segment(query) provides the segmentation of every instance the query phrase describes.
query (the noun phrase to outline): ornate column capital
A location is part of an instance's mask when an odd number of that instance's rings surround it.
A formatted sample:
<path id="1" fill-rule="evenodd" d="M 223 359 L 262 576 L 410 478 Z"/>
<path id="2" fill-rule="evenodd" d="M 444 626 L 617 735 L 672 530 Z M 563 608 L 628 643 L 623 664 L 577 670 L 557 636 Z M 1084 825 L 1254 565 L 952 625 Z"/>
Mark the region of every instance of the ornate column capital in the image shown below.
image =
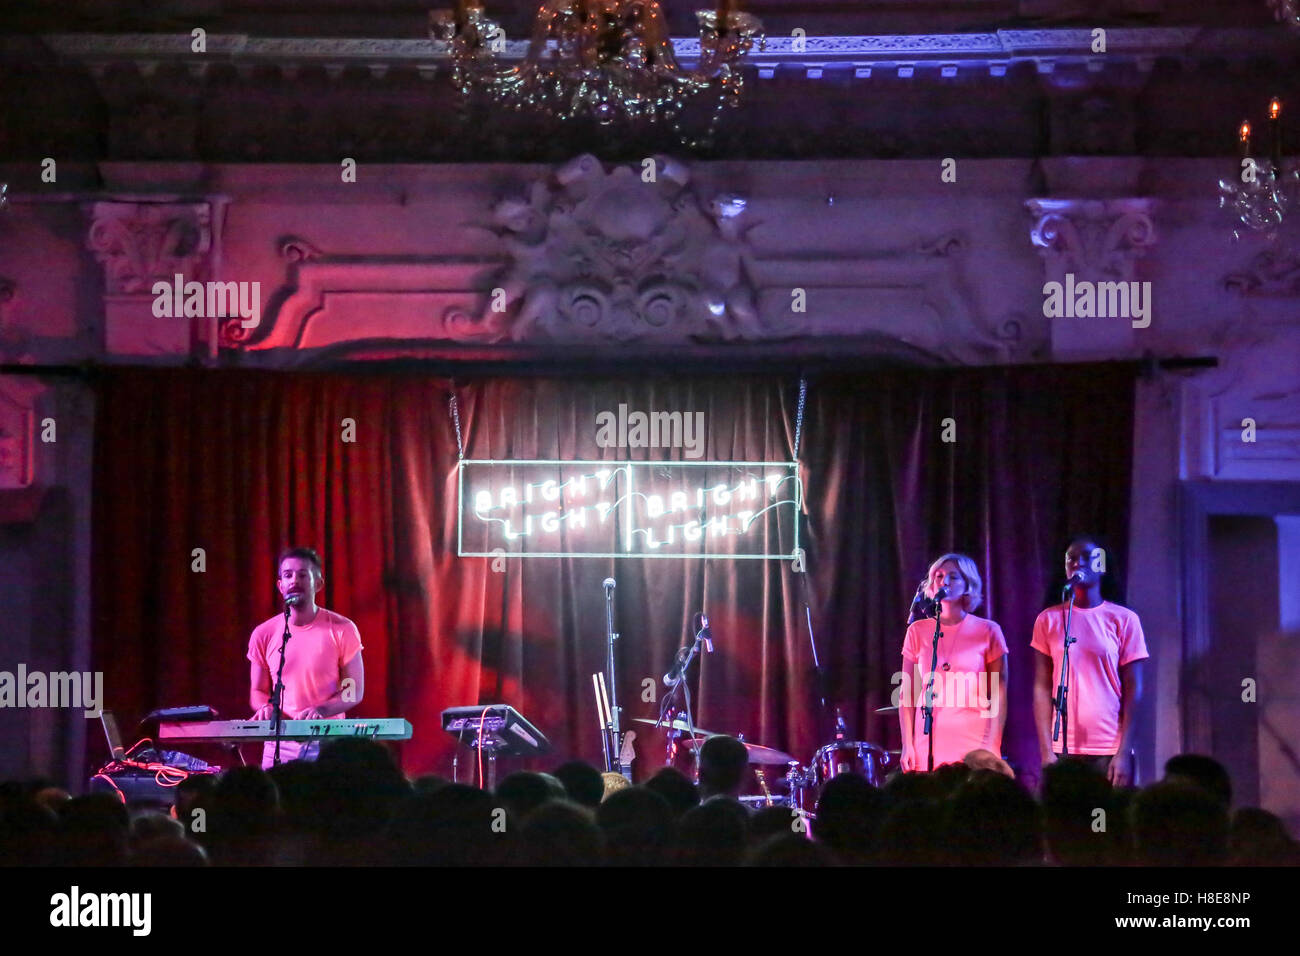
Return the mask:
<path id="1" fill-rule="evenodd" d="M 211 203 L 152 202 L 146 201 L 106 201 L 92 203 L 88 210 L 91 220 L 87 246 L 105 268 L 107 295 L 148 294 L 155 280 L 170 281 L 177 272 L 200 282 L 207 277 L 213 243 Z"/>
<path id="2" fill-rule="evenodd" d="M 1157 238 L 1152 216 L 1155 201 L 1146 198 L 1094 199 L 1061 198 L 1033 198 L 1024 203 L 1035 220 L 1030 236 L 1046 264 L 1049 281 L 1058 281 L 1069 271 L 1079 279 L 1098 281 L 1128 281 L 1133 280 L 1136 260 L 1155 244 Z"/>
<path id="3" fill-rule="evenodd" d="M 225 199 L 214 197 L 198 200 L 161 196 L 103 200 L 85 206 L 90 223 L 86 244 L 105 269 L 105 349 L 111 354 L 191 354 L 201 342 L 215 343 L 215 324 L 208 318 L 156 318 L 152 309 L 154 283 L 162 281 L 171 285 L 178 274 L 188 281 L 204 282 L 215 278 L 220 269 L 220 222 Z"/>
<path id="4" fill-rule="evenodd" d="M 1145 198 L 1033 198 L 1025 201 L 1026 208 L 1035 220 L 1029 236 L 1044 262 L 1044 314 L 1051 323 L 1052 355 L 1058 360 L 1091 360 L 1131 356 L 1143 350 L 1140 335 L 1152 322 L 1151 282 L 1137 282 L 1137 262 L 1157 241 L 1152 215 L 1155 201 Z M 1074 309 L 1077 289 L 1080 308 Z"/>

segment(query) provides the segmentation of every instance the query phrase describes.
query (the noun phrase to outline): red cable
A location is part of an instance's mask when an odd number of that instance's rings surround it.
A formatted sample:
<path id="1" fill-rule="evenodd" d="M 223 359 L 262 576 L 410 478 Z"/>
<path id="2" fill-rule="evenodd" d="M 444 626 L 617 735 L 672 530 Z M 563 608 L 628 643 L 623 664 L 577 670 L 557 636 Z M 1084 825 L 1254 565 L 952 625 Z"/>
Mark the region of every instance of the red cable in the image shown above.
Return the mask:
<path id="1" fill-rule="evenodd" d="M 94 775 L 93 779 L 104 779 L 114 789 L 124 805 L 127 803 L 125 795 L 123 792 L 111 778 L 101 772 Z"/>

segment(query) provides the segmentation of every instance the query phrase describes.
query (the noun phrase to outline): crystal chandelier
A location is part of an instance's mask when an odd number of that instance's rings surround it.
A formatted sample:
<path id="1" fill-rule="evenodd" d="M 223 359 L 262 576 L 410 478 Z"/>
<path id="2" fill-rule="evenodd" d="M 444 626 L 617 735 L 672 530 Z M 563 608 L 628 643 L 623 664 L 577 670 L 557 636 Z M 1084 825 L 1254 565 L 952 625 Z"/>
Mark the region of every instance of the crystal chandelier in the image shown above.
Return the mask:
<path id="1" fill-rule="evenodd" d="M 1294 160 L 1283 160 L 1280 116 L 1282 105 L 1280 99 L 1274 96 L 1269 105 L 1269 124 L 1271 135 L 1270 160 L 1258 160 L 1253 157 L 1251 140 L 1252 128 L 1249 120 L 1243 120 L 1237 128 L 1240 161 L 1232 177 L 1219 180 L 1220 208 L 1230 208 L 1239 226 L 1233 230 L 1234 239 L 1241 239 L 1241 225 L 1272 239 L 1285 218 L 1289 206 L 1300 190 L 1300 165 Z"/>
<path id="2" fill-rule="evenodd" d="M 711 134 L 724 107 L 737 105 L 745 85 L 740 63 L 757 39 L 761 50 L 765 42 L 759 19 L 733 8 L 732 0 L 719 0 L 716 10 L 698 10 L 699 57 L 691 70 L 679 63 L 661 6 L 654 0 L 544 0 L 538 11 L 522 63 L 503 69 L 496 54 L 506 52 L 504 32 L 476 0 L 458 0 L 457 9 L 430 12 L 431 37 L 447 44 L 454 84 L 462 94 L 485 93 L 497 104 L 515 109 L 534 109 L 561 120 L 592 119 L 604 125 L 618 121 L 677 121 L 690 103 L 705 102 L 712 108 L 708 129 Z"/>

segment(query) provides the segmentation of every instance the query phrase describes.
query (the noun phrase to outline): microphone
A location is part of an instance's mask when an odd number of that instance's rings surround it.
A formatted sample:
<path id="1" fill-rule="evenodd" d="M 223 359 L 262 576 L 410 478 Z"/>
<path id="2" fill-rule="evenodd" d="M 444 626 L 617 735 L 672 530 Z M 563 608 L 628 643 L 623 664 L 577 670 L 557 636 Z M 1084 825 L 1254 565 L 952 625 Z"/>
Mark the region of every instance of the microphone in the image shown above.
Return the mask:
<path id="1" fill-rule="evenodd" d="M 676 683 L 681 679 L 683 666 L 687 652 L 687 648 L 681 646 L 676 653 L 674 661 L 669 670 L 663 677 L 664 684 L 670 686 Z"/>
<path id="2" fill-rule="evenodd" d="M 708 616 L 701 612 L 698 616 L 700 626 L 698 632 L 700 637 L 704 642 L 708 653 L 713 653 L 713 646 L 711 638 L 711 632 L 709 628 Z"/>
<path id="3" fill-rule="evenodd" d="M 948 588 L 944 587 L 940 587 L 935 593 L 933 600 L 936 603 L 940 602 L 948 598 L 949 594 Z"/>
<path id="4" fill-rule="evenodd" d="M 1061 590 L 1063 595 L 1071 591 L 1074 586 L 1083 582 L 1084 576 L 1082 571 L 1076 570 L 1069 578 Z"/>
<path id="5" fill-rule="evenodd" d="M 908 612 L 907 625 L 910 626 L 913 622 L 926 616 L 926 607 L 928 599 L 924 596 L 924 591 L 927 582 L 923 579 L 918 586 Z"/>
<path id="6" fill-rule="evenodd" d="M 289 608 L 300 606 L 303 602 L 305 596 L 300 593 L 291 593 L 284 597 L 285 610 L 287 614 Z"/>
<path id="7" fill-rule="evenodd" d="M 614 578 L 610 577 L 604 580 L 602 585 L 607 593 L 615 589 L 616 583 Z"/>

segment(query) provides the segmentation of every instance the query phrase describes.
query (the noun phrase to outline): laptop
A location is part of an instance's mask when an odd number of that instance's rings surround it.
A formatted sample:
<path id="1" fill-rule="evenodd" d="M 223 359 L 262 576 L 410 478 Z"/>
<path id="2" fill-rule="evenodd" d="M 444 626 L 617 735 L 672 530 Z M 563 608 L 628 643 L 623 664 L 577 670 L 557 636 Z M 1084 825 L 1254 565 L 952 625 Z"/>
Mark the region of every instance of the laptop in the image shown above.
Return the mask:
<path id="1" fill-rule="evenodd" d="M 120 762 L 125 760 L 125 752 L 117 723 L 113 712 L 101 710 L 99 716 L 112 759 Z"/>

